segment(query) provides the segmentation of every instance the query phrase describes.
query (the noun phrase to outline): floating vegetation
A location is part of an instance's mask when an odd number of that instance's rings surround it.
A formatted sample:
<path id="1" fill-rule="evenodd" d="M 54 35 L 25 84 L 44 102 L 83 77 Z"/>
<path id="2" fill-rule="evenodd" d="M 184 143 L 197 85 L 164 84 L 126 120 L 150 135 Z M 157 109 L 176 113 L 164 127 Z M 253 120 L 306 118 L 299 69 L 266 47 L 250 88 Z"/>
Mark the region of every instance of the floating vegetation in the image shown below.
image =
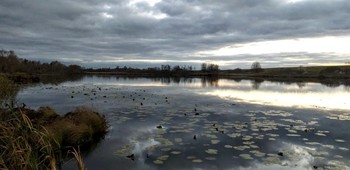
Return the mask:
<path id="1" fill-rule="evenodd" d="M 298 134 L 288 134 L 285 136 L 296 137 L 300 137 L 302 135 Z"/>
<path id="2" fill-rule="evenodd" d="M 318 123 L 318 121 L 311 121 L 306 124 L 308 125 L 312 125 L 310 126 L 314 125 L 317 125 Z"/>
<path id="3" fill-rule="evenodd" d="M 194 163 L 200 163 L 204 162 L 200 159 L 195 159 L 191 161 Z"/>
<path id="4" fill-rule="evenodd" d="M 333 157 L 336 159 L 342 159 L 344 157 L 340 155 L 334 155 Z"/>
<path id="5" fill-rule="evenodd" d="M 236 138 L 241 137 L 241 133 L 230 133 L 232 134 L 228 134 L 226 135 L 232 138 Z"/>
<path id="6" fill-rule="evenodd" d="M 212 134 L 206 134 L 204 135 L 208 138 L 217 139 L 218 137 L 216 135 Z"/>
<path id="7" fill-rule="evenodd" d="M 195 159 L 197 157 L 193 156 L 187 156 L 186 159 Z"/>
<path id="8" fill-rule="evenodd" d="M 178 155 L 182 153 L 179 151 L 172 151 L 171 154 L 176 155 Z"/>
<path id="9" fill-rule="evenodd" d="M 159 141 L 163 147 L 173 146 L 174 145 L 173 142 L 172 142 L 169 140 L 165 138 L 161 137 L 158 137 L 154 139 L 158 141 Z"/>
<path id="10" fill-rule="evenodd" d="M 233 148 L 240 151 L 243 151 L 247 149 L 250 149 L 250 147 L 245 145 L 241 146 L 234 146 Z"/>
<path id="11" fill-rule="evenodd" d="M 254 144 L 256 142 L 252 141 L 244 141 L 243 144 L 248 145 Z"/>
<path id="12" fill-rule="evenodd" d="M 171 150 L 171 148 L 163 148 L 160 150 L 166 152 Z"/>
<path id="13" fill-rule="evenodd" d="M 224 147 L 228 149 L 234 148 L 232 147 L 234 146 L 229 145 L 225 145 Z"/>
<path id="14" fill-rule="evenodd" d="M 283 121 L 296 124 L 304 124 L 302 125 L 307 124 L 305 122 L 301 120 L 289 119 L 281 119 L 279 120 Z"/>
<path id="15" fill-rule="evenodd" d="M 159 165 L 165 163 L 161 160 L 154 160 L 153 162 L 154 164 L 158 164 Z"/>
<path id="16" fill-rule="evenodd" d="M 340 114 L 331 114 L 328 116 L 326 117 L 333 120 L 342 120 L 340 121 L 350 120 L 350 113 L 344 113 Z"/>
<path id="17" fill-rule="evenodd" d="M 274 154 L 273 156 L 269 155 L 268 156 L 268 157 L 264 159 L 264 163 L 267 165 L 277 164 L 281 164 L 279 163 L 281 162 L 279 156 L 278 158 L 276 154 L 276 157 Z"/>
<path id="18" fill-rule="evenodd" d="M 288 117 L 294 115 L 290 113 L 285 111 L 279 110 L 271 110 L 267 111 L 261 111 L 259 112 L 267 116 L 275 116 Z"/>
<path id="19" fill-rule="evenodd" d="M 246 135 L 242 138 L 242 140 L 248 141 L 252 139 L 254 137 L 252 136 Z"/>
<path id="20" fill-rule="evenodd" d="M 186 129 L 184 129 L 170 130 L 169 133 L 193 133 L 194 129 L 190 128 Z"/>
<path id="21" fill-rule="evenodd" d="M 265 157 L 266 153 L 263 153 L 257 150 L 253 150 L 249 152 L 253 154 L 254 154 L 255 157 Z"/>
<path id="22" fill-rule="evenodd" d="M 181 143 L 183 141 L 182 138 L 176 138 L 173 140 L 177 143 Z"/>
<path id="23" fill-rule="evenodd" d="M 289 128 L 288 132 L 291 133 L 299 133 L 295 130 L 290 130 Z"/>
<path id="24" fill-rule="evenodd" d="M 244 159 L 249 160 L 255 159 L 253 157 L 252 158 L 250 154 L 240 154 L 239 156 Z"/>
<path id="25" fill-rule="evenodd" d="M 206 153 L 211 154 L 213 155 L 218 154 L 218 150 L 214 149 L 209 149 L 205 150 Z"/>
<path id="26" fill-rule="evenodd" d="M 317 132 L 316 134 L 315 132 L 315 135 L 320 136 L 326 136 L 326 134 Z"/>
<path id="27" fill-rule="evenodd" d="M 206 160 L 209 160 L 211 161 L 218 160 L 214 157 L 205 157 Z"/>
<path id="28" fill-rule="evenodd" d="M 261 106 L 257 107 L 244 103 L 234 106 L 216 98 L 204 98 L 197 94 L 193 95 L 189 93 L 179 95 L 180 87 L 171 84 L 165 88 L 156 90 L 146 89 L 140 89 L 133 87 L 114 88 L 115 93 L 103 94 L 95 87 L 95 91 L 91 94 L 92 88 L 79 93 L 77 89 L 70 89 L 65 96 L 71 101 L 80 100 L 84 97 L 97 108 L 106 109 L 113 112 L 105 116 L 111 120 L 113 135 L 119 134 L 110 138 L 116 141 L 129 142 L 125 139 L 131 140 L 130 144 L 125 144 L 113 152 L 123 160 L 134 153 L 136 158 L 134 162 L 125 159 L 138 168 L 141 162 L 147 164 L 154 164 L 150 167 L 165 165 L 162 169 L 174 166 L 174 162 L 187 161 L 186 167 L 173 167 L 180 169 L 193 169 L 220 165 L 220 169 L 228 169 L 233 167 L 237 164 L 248 165 L 246 169 L 252 168 L 248 166 L 263 163 L 275 169 L 312 169 L 316 167 L 320 169 L 346 169 L 344 165 L 338 166 L 334 160 L 339 161 L 339 165 L 349 159 L 348 139 L 344 132 L 337 132 L 338 127 L 331 126 L 340 122 L 339 131 L 347 128 L 346 120 L 350 120 L 350 113 L 330 113 L 326 111 L 321 114 L 312 114 L 312 110 L 296 108 L 285 109 L 281 107 L 268 110 L 270 107 Z M 232 157 L 238 159 L 229 168 L 224 164 L 229 161 Z M 150 138 L 156 142 L 151 146 L 144 146 Z M 113 102 L 120 103 L 118 110 L 113 107 Z M 189 92 L 196 90 L 207 90 L 202 88 L 192 88 Z M 108 104 L 103 103 L 107 98 Z M 249 111 L 247 109 L 260 109 Z M 141 101 L 143 105 L 139 106 Z"/>
<path id="29" fill-rule="evenodd" d="M 339 150 L 345 151 L 349 151 L 349 148 L 342 147 L 338 147 Z"/>
<path id="30" fill-rule="evenodd" d="M 335 139 L 336 142 L 343 143 L 345 142 L 345 140 L 339 139 Z"/>
<path id="31" fill-rule="evenodd" d="M 169 155 L 163 155 L 159 157 L 157 157 L 157 160 L 166 161 L 169 157 Z"/>
<path id="32" fill-rule="evenodd" d="M 211 144 L 215 145 L 221 142 L 219 141 L 221 140 L 211 140 Z"/>
<path id="33" fill-rule="evenodd" d="M 127 144 L 123 146 L 114 152 L 114 154 L 118 156 L 125 157 L 130 154 L 131 154 L 132 149 L 134 148 L 134 144 L 132 143 L 128 144 Z"/>

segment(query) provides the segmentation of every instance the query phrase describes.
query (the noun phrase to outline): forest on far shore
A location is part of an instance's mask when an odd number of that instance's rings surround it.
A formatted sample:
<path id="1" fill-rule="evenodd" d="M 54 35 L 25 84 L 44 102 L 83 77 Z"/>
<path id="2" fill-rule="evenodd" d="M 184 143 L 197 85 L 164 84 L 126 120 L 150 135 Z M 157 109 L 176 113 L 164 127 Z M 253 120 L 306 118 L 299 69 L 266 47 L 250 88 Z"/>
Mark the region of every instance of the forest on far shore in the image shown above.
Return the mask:
<path id="1" fill-rule="evenodd" d="M 238 77 L 241 78 L 250 78 L 254 77 L 263 78 L 316 78 L 320 79 L 329 78 L 335 78 L 350 79 L 350 65 L 348 64 L 337 66 L 313 66 L 305 67 L 301 66 L 297 67 L 263 68 L 259 62 L 253 62 L 250 69 L 240 69 L 240 68 L 224 70 L 220 70 L 219 65 L 210 63 L 202 63 L 200 69 L 196 70 L 193 66 L 186 65 L 182 66 L 177 65 L 171 66 L 166 64 L 158 67 L 151 67 L 142 69 L 123 66 L 117 66 L 113 68 L 84 68 L 78 65 L 65 65 L 58 61 L 53 61 L 49 63 L 43 63 L 39 61 L 33 61 L 21 58 L 16 55 L 14 51 L 0 50 L 0 73 L 6 74 L 10 77 L 16 76 L 11 79 L 21 79 L 25 75 L 35 76 L 42 75 L 61 75 L 94 74 L 122 75 L 129 76 L 150 76 L 154 77 L 161 76 L 182 76 L 186 77 L 209 76 L 214 76 L 230 78 Z M 19 77 L 15 75 L 22 75 Z"/>

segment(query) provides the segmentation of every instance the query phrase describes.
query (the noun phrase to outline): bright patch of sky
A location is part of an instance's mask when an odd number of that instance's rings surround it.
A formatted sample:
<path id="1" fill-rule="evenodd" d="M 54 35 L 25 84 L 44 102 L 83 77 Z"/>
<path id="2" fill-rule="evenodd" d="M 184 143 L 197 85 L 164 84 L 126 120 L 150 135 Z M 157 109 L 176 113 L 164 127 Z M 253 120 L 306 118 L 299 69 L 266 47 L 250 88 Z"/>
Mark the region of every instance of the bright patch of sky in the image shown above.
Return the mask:
<path id="1" fill-rule="evenodd" d="M 152 8 L 158 3 L 162 1 L 160 0 L 133 0 L 129 2 L 129 7 L 137 14 L 141 16 L 156 19 L 163 19 L 167 17 L 167 15 L 158 11 L 159 10 Z M 149 5 L 150 8 L 147 10 L 140 8 L 139 4 L 145 4 Z"/>
<path id="2" fill-rule="evenodd" d="M 254 42 L 242 44 L 236 44 L 231 46 L 227 46 L 220 48 L 216 50 L 204 51 L 198 52 L 197 55 L 202 56 L 228 56 L 245 54 L 254 55 L 268 54 L 281 53 L 297 53 L 301 52 L 308 53 L 323 53 L 346 54 L 350 54 L 350 50 L 349 46 L 350 42 L 350 36 L 342 36 L 338 37 L 330 36 L 325 37 L 307 38 L 300 38 L 280 40 L 266 41 Z"/>

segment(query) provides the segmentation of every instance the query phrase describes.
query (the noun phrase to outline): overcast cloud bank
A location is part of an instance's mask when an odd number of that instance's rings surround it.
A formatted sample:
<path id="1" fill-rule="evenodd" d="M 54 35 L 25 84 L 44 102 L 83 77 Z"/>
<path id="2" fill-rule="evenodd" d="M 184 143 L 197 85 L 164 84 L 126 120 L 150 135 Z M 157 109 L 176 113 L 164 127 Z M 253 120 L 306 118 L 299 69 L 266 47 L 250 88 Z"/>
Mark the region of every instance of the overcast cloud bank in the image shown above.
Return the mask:
<path id="1" fill-rule="evenodd" d="M 222 0 L 218 1 L 206 0 L 77 0 L 50 0 L 46 1 L 36 0 L 1 0 L 0 5 L 0 48 L 14 50 L 22 57 L 44 61 L 57 60 L 67 63 L 79 64 L 89 67 L 112 67 L 118 65 L 125 65 L 141 67 L 155 66 L 165 63 L 185 65 L 198 65 L 202 62 L 209 61 L 220 64 L 224 68 L 249 67 L 253 61 L 260 61 L 264 67 L 290 66 L 337 63 L 343 63 L 350 60 L 347 54 L 338 53 L 337 49 L 322 52 L 290 51 L 283 49 L 283 53 L 278 53 L 251 54 L 247 53 L 227 55 L 215 53 L 215 51 L 224 47 L 239 48 L 253 42 L 332 36 L 339 37 L 346 37 L 345 41 L 349 40 L 350 30 L 350 0 L 301 0 L 297 1 L 283 0 Z M 214 51 L 214 53 L 207 53 L 207 51 Z"/>

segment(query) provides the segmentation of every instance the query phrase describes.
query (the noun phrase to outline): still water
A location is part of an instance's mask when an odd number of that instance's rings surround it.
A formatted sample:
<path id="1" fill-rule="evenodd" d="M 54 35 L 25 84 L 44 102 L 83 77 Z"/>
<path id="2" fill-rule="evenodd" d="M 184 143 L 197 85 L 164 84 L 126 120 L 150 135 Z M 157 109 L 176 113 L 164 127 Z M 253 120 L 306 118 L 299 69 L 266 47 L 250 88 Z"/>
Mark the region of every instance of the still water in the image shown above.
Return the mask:
<path id="1" fill-rule="evenodd" d="M 63 115 L 78 106 L 92 107 L 97 111 L 105 115 L 110 125 L 109 132 L 104 140 L 98 144 L 95 149 L 85 155 L 85 166 L 89 169 L 199 169 L 302 169 L 350 169 L 350 99 L 350 88 L 344 85 L 326 86 L 319 83 L 288 83 L 250 80 L 208 79 L 200 79 L 128 78 L 87 76 L 79 80 L 66 82 L 58 84 L 41 84 L 23 89 L 17 96 L 17 101 L 25 103 L 32 108 L 37 108 L 41 106 L 50 106 Z M 74 161 L 69 161 L 63 165 L 63 169 L 75 169 Z M 127 157 L 134 153 L 133 160 Z"/>

